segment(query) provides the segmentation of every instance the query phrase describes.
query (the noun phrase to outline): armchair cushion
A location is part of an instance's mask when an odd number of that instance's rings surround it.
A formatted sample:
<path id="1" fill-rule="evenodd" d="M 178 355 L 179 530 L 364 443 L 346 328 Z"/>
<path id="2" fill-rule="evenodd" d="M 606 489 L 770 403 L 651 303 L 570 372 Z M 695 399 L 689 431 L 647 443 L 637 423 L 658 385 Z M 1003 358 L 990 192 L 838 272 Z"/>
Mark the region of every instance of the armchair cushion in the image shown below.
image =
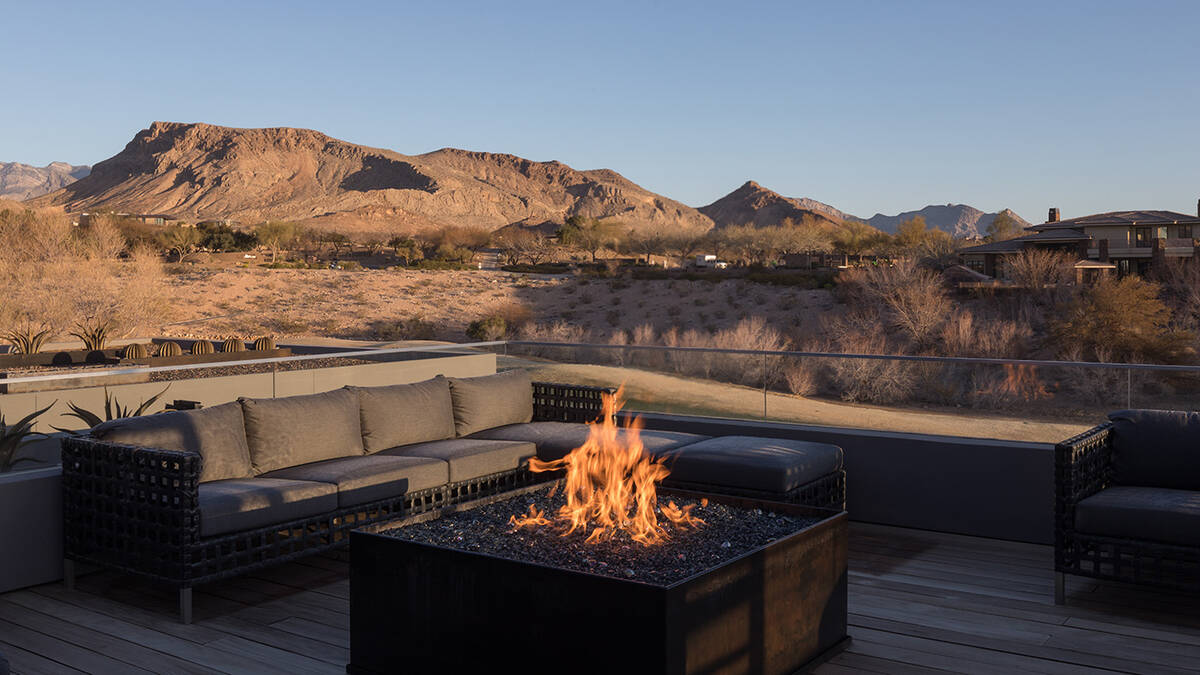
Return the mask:
<path id="1" fill-rule="evenodd" d="M 1129 486 L 1115 486 L 1101 491 L 1077 503 L 1075 515 L 1075 529 L 1082 533 L 1119 538 L 1156 541 L 1184 546 L 1200 546 L 1200 492 L 1187 490 Z"/>
<path id="2" fill-rule="evenodd" d="M 203 409 L 171 412 L 118 419 L 105 422 L 93 428 L 89 435 L 101 440 L 135 446 L 196 453 L 202 456 L 201 482 L 239 478 L 249 478 L 253 473 L 243 420 L 242 406 L 236 402 Z"/>
<path id="3" fill-rule="evenodd" d="M 321 461 L 270 472 L 262 477 L 302 481 L 313 481 L 332 485 L 336 491 L 338 506 L 342 508 L 397 497 L 446 484 L 448 472 L 447 462 L 435 458 L 395 457 L 377 454 L 369 456 L 346 457 Z"/>
<path id="4" fill-rule="evenodd" d="M 336 486 L 327 483 L 263 478 L 250 478 L 213 481 L 199 486 L 198 495 L 202 537 L 206 537 L 254 529 L 285 521 L 305 518 L 336 510 L 338 503 Z"/>
<path id="5" fill-rule="evenodd" d="M 509 424 L 531 422 L 533 414 L 533 396 L 532 383 L 527 372 L 520 368 L 493 375 L 468 378 L 449 378 L 456 432 L 458 436 L 466 436 L 476 432 Z"/>
<path id="6" fill-rule="evenodd" d="M 324 393 L 272 399 L 241 398 L 250 456 L 255 474 L 259 475 L 275 470 L 322 460 L 364 454 L 361 431 L 358 393 L 345 388 Z"/>
<path id="7" fill-rule="evenodd" d="M 359 394 L 363 446 L 368 454 L 398 446 L 454 438 L 455 425 L 449 381 L 441 375 L 420 383 L 373 387 L 349 387 Z"/>
<path id="8" fill-rule="evenodd" d="M 449 482 L 456 483 L 496 473 L 518 469 L 531 457 L 536 456 L 536 446 L 529 442 L 487 440 L 458 438 L 403 446 L 386 450 L 381 453 L 388 456 L 436 458 L 449 464 Z"/>
<path id="9" fill-rule="evenodd" d="M 1112 422 L 1113 482 L 1119 485 L 1167 488 L 1186 490 L 1200 490 L 1200 412 L 1148 410 L 1121 410 L 1108 415 Z"/>

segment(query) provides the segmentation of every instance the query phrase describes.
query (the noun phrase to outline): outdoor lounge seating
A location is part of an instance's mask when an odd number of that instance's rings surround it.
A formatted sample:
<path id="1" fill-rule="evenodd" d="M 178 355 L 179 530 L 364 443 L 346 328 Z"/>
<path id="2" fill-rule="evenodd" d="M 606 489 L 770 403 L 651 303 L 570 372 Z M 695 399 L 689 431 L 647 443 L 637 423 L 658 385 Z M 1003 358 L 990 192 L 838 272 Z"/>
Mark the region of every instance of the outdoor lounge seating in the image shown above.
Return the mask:
<path id="1" fill-rule="evenodd" d="M 1188 589 L 1200 589 L 1200 412 L 1125 410 L 1108 414 L 1110 421 L 1056 446 L 1056 532 L 1055 541 L 1056 603 L 1064 603 L 1064 574 Z"/>
<path id="2" fill-rule="evenodd" d="M 182 620 L 191 621 L 191 587 L 346 544 L 348 531 L 373 523 L 414 515 L 553 478 L 528 471 L 528 458 L 555 459 L 587 439 L 586 423 L 600 416 L 602 388 L 533 383 L 519 370 L 478 378 L 437 378 L 415 384 L 345 388 L 319 394 L 272 399 L 246 399 L 205 409 L 114 420 L 95 427 L 88 436 L 63 440 L 65 578 L 72 585 L 75 561 L 113 568 L 179 587 Z M 642 435 L 648 451 L 666 458 L 689 481 L 679 486 L 735 494 L 754 489 L 757 496 L 839 508 L 845 503 L 841 450 L 835 446 L 750 438 L 712 439 L 702 435 L 646 430 Z M 762 466 L 730 472 L 730 466 L 748 462 Z"/>

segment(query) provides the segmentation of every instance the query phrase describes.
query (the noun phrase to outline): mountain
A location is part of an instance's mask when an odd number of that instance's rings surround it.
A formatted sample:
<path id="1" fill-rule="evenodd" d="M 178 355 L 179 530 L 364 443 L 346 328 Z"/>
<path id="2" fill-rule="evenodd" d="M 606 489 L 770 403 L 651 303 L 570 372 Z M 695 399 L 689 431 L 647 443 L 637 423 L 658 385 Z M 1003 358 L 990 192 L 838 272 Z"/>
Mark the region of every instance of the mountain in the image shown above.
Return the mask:
<path id="1" fill-rule="evenodd" d="M 90 176 L 34 201 L 40 205 L 61 205 L 71 212 L 96 209 L 168 214 L 184 220 L 230 219 L 249 223 L 272 219 L 297 221 L 349 230 L 390 230 L 454 224 L 494 229 L 513 224 L 538 225 L 561 223 L 569 216 L 612 217 L 634 226 L 709 229 L 713 222 L 691 207 L 646 190 L 610 169 L 579 171 L 557 161 L 537 162 L 510 155 L 448 148 L 413 156 L 341 141 L 315 131 L 292 128 L 239 129 L 205 124 L 156 122 L 133 138 L 120 153 L 93 166 Z"/>
<path id="2" fill-rule="evenodd" d="M 932 228 L 940 229 L 960 238 L 977 238 L 983 236 L 997 213 L 986 213 L 968 205 L 956 204 L 931 205 L 917 211 L 911 211 L 892 216 L 877 214 L 866 220 L 870 225 L 887 233 L 895 233 L 899 224 L 918 216 L 924 217 L 927 225 Z M 1013 217 L 1021 227 L 1029 227 L 1029 223 L 1009 209 L 1002 210 Z"/>
<path id="3" fill-rule="evenodd" d="M 76 166 L 61 162 L 53 162 L 44 167 L 39 167 L 13 162 L 0 162 L 0 198 L 22 201 L 55 191 L 88 175 L 90 170 L 89 166 Z"/>
<path id="4" fill-rule="evenodd" d="M 709 205 L 701 207 L 697 210 L 712 219 L 716 227 L 725 227 L 733 225 L 752 224 L 759 227 L 777 225 L 789 218 L 798 223 L 807 218 L 828 227 L 832 227 L 851 217 L 830 206 L 808 198 L 798 199 L 785 197 L 752 181 L 748 181 L 740 187 Z"/>

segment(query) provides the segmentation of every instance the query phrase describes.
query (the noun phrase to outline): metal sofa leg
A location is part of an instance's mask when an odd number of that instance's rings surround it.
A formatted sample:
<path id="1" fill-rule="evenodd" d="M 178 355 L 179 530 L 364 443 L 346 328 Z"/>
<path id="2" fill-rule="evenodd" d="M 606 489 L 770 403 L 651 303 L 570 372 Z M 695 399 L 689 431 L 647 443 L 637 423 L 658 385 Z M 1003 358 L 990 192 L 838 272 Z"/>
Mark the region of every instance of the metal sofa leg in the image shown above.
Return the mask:
<path id="1" fill-rule="evenodd" d="M 1065 574 L 1062 572 L 1056 572 L 1055 577 L 1055 605 L 1065 605 Z"/>
<path id="2" fill-rule="evenodd" d="M 188 587 L 179 589 L 179 602 L 181 622 L 184 624 L 191 624 L 193 617 L 193 596 L 191 587 Z"/>
<path id="3" fill-rule="evenodd" d="M 63 563 L 63 577 L 65 589 L 74 590 L 76 583 L 76 572 L 75 561 L 70 559 L 64 558 Z"/>

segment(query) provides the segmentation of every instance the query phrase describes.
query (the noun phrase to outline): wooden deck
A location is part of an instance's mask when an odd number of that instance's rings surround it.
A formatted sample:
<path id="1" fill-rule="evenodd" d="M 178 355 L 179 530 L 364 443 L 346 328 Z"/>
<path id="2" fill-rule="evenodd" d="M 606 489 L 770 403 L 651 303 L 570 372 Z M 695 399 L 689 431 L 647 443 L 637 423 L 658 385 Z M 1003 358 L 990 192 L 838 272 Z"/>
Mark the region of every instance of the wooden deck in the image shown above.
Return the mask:
<path id="1" fill-rule="evenodd" d="M 1076 579 L 1069 581 L 1067 607 L 1052 605 L 1051 550 L 1047 547 L 855 523 L 851 528 L 850 648 L 816 670 L 820 673 L 953 671 L 975 673 L 1200 672 L 1200 597 Z M 0 595 L 0 650 L 9 655 L 14 673 L 100 672 L 105 673 L 226 672 L 343 673 L 349 654 L 348 587 L 346 554 L 317 556 L 252 575 L 198 588 L 195 601 L 196 623 L 189 626 L 175 622 L 175 594 L 118 574 L 103 572 L 81 577 L 77 592 L 56 584 Z"/>

